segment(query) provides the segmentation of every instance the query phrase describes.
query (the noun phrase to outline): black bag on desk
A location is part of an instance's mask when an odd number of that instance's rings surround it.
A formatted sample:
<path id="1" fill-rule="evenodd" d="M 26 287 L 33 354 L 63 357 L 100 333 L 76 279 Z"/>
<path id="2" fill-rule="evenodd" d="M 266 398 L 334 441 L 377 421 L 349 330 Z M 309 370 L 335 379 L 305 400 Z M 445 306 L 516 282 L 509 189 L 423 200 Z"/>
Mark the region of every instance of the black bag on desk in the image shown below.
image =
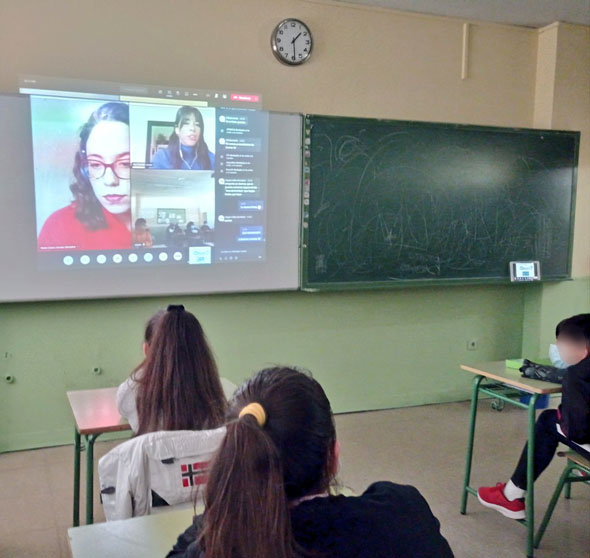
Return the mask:
<path id="1" fill-rule="evenodd" d="M 528 360 L 529 359 L 524 359 L 523 364 L 520 368 L 523 377 L 560 384 L 562 384 L 566 369 L 564 368 L 558 368 L 551 366 L 538 364 Z"/>

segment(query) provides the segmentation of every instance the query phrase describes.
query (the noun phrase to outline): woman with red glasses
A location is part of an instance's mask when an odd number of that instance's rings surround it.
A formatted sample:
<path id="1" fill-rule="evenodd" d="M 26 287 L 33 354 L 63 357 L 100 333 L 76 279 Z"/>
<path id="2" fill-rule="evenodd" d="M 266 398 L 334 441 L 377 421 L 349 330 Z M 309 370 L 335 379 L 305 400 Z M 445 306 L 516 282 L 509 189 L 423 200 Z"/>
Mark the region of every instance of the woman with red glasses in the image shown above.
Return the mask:
<path id="1" fill-rule="evenodd" d="M 81 130 L 79 148 L 75 156 L 73 172 L 75 180 L 70 186 L 74 199 L 71 204 L 52 213 L 44 224 L 38 238 L 39 251 L 63 250 L 123 249 L 131 247 L 130 175 L 129 130 L 129 108 L 125 103 L 109 102 L 95 110 Z"/>

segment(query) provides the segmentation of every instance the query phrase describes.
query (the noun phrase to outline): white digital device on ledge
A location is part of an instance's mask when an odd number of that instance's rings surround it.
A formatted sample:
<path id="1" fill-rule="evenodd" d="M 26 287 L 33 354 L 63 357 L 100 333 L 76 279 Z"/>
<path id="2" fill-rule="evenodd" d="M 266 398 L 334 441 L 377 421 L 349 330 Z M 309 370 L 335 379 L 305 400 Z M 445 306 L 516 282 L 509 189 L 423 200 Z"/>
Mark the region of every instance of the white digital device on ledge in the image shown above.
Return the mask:
<path id="1" fill-rule="evenodd" d="M 541 278 L 540 265 L 539 261 L 512 261 L 510 264 L 510 277 L 512 282 L 518 282 L 539 281 Z"/>

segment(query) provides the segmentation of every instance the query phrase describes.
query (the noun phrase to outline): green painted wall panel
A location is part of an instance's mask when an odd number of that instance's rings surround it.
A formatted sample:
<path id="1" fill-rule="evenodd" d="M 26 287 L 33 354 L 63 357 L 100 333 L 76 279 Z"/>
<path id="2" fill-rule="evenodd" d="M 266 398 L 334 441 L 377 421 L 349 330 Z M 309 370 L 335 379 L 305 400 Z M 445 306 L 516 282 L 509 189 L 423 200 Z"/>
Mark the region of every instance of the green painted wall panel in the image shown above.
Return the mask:
<path id="1" fill-rule="evenodd" d="M 237 383 L 260 368 L 275 363 L 291 363 L 309 368 L 324 386 L 337 413 L 466 399 L 469 395 L 470 376 L 458 369 L 458 363 L 517 356 L 521 353 L 525 290 L 522 286 L 465 286 L 456 287 L 367 292 L 319 293 L 294 292 L 161 298 L 29 303 L 0 305 L 0 379 L 11 373 L 17 380 L 12 384 L 0 383 L 0 451 L 72 442 L 72 420 L 64 391 L 109 386 L 119 384 L 141 358 L 141 338 L 144 322 L 154 310 L 171 302 L 181 302 L 199 317 L 211 341 L 222 374 Z M 478 351 L 467 351 L 467 339 L 478 339 Z M 104 373 L 95 377 L 92 367 L 100 366 Z"/>

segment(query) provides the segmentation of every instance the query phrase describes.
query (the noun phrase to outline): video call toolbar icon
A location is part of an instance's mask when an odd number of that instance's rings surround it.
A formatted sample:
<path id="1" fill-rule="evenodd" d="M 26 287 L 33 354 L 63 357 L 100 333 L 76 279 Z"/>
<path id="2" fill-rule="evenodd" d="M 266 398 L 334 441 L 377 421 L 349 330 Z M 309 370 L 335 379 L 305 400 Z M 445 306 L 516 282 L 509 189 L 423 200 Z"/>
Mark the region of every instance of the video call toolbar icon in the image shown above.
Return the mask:
<path id="1" fill-rule="evenodd" d="M 152 252 L 146 252 L 143 256 L 143 261 L 147 263 L 158 261 L 163 263 L 171 259 L 177 262 L 181 262 L 184 258 L 184 254 L 180 251 L 175 251 L 173 254 L 163 251 L 157 254 L 157 260 Z M 77 260 L 79 264 L 86 266 L 93 262 L 93 257 L 87 254 L 81 254 Z M 108 260 L 107 254 L 97 254 L 94 259 L 97 264 L 102 265 L 106 264 Z M 64 266 L 72 266 L 76 261 L 72 255 L 66 255 L 61 259 Z M 127 261 L 133 264 L 139 262 L 141 258 L 137 253 L 133 252 L 127 255 Z M 118 253 L 112 256 L 112 262 L 116 264 L 123 263 L 124 256 Z"/>

